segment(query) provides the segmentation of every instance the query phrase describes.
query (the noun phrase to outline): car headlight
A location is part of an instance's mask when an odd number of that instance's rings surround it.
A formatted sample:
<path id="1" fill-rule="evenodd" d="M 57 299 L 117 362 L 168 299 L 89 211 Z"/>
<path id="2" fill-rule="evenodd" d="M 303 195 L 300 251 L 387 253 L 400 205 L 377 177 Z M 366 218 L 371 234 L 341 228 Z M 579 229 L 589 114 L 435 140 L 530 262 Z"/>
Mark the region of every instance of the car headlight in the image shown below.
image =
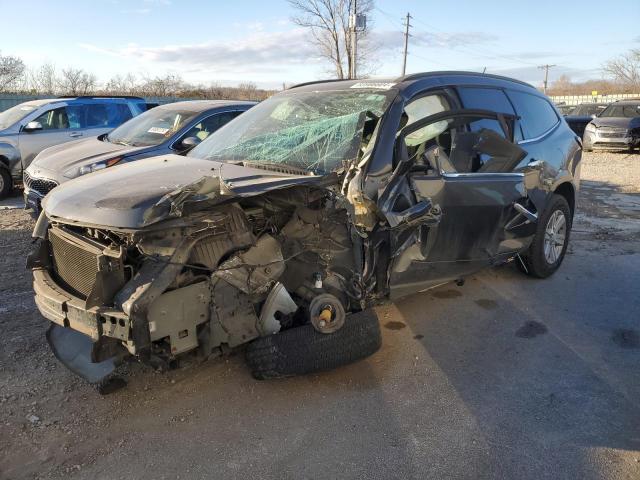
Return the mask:
<path id="1" fill-rule="evenodd" d="M 590 123 L 585 127 L 585 131 L 591 133 L 595 133 L 596 129 L 595 125 L 591 123 Z"/>
<path id="2" fill-rule="evenodd" d="M 118 163 L 124 157 L 116 157 L 111 159 L 94 163 L 89 165 L 81 166 L 80 168 L 74 167 L 64 172 L 64 176 L 68 178 L 73 178 L 107 168 L 112 166 Z"/>

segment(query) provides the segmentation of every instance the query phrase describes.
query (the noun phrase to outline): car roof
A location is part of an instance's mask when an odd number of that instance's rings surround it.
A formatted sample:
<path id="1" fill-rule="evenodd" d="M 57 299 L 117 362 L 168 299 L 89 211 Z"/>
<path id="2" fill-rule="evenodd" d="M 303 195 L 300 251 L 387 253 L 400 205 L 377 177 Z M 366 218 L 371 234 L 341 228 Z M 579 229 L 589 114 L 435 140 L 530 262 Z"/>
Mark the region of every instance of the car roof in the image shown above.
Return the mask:
<path id="1" fill-rule="evenodd" d="M 52 99 L 36 99 L 27 101 L 20 104 L 19 105 L 37 106 L 37 107 L 51 103 L 59 102 L 62 100 L 54 98 L 50 98 Z"/>
<path id="2" fill-rule="evenodd" d="M 165 109 L 178 109 L 197 112 L 200 112 L 216 108 L 220 108 L 238 106 L 253 106 L 258 102 L 248 101 L 220 100 L 191 100 L 189 101 L 185 101 L 162 104 L 154 108 Z"/>
<path id="3" fill-rule="evenodd" d="M 307 91 L 337 90 L 348 89 L 360 84 L 363 89 L 370 85 L 372 89 L 384 87 L 389 88 L 393 87 L 399 90 L 412 90 L 412 86 L 419 82 L 423 86 L 461 83 L 465 84 L 472 83 L 498 86 L 507 83 L 528 89 L 538 93 L 537 89 L 530 84 L 516 79 L 497 75 L 465 71 L 435 71 L 431 72 L 425 72 L 396 77 L 349 80 L 324 80 L 293 85 L 290 89 L 299 89 Z"/>
<path id="4" fill-rule="evenodd" d="M 619 100 L 613 103 L 613 104 L 618 105 L 639 105 L 640 103 L 640 98 L 635 98 L 637 99 L 631 99 Z"/>

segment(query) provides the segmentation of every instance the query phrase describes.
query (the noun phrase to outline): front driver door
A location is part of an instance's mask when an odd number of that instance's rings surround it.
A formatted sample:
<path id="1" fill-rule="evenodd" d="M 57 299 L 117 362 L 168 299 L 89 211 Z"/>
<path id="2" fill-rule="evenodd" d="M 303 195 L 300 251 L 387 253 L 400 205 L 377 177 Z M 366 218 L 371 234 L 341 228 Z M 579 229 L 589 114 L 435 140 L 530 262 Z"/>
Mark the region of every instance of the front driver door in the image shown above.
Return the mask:
<path id="1" fill-rule="evenodd" d="M 389 223 L 392 258 L 389 273 L 389 289 L 391 298 L 396 298 L 462 277 L 494 262 L 509 258 L 528 244 L 534 232 L 535 214 L 528 199 L 525 174 L 511 171 L 527 154 L 513 142 L 514 116 L 481 110 L 455 110 L 436 114 L 408 126 L 398 133 L 395 152 L 395 170 L 387 187 L 379 198 L 379 207 Z"/>

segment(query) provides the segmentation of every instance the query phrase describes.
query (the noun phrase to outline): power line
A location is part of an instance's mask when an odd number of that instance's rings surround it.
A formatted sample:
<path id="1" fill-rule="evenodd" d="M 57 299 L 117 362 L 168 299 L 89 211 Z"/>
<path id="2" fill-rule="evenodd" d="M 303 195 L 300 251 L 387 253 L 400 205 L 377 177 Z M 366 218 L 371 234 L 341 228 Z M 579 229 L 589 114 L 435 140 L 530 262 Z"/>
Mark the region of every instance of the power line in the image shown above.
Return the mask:
<path id="1" fill-rule="evenodd" d="M 410 24 L 411 16 L 409 11 L 406 16 L 406 23 L 404 24 L 405 28 L 404 37 L 404 52 L 403 61 L 402 76 L 405 76 L 406 72 L 407 57 L 408 49 L 409 30 L 412 25 Z"/>
<path id="2" fill-rule="evenodd" d="M 537 64 L 519 59 L 519 58 L 503 55 L 493 52 L 485 53 L 487 52 L 482 52 L 476 48 L 471 47 L 467 45 L 460 45 L 456 46 L 450 45 L 447 48 L 460 51 L 464 53 L 478 55 L 487 58 L 494 59 L 505 59 L 513 62 L 517 62 L 526 65 L 533 66 L 537 66 Z M 446 34 L 446 32 L 417 18 L 413 17 L 413 20 L 440 34 Z"/>

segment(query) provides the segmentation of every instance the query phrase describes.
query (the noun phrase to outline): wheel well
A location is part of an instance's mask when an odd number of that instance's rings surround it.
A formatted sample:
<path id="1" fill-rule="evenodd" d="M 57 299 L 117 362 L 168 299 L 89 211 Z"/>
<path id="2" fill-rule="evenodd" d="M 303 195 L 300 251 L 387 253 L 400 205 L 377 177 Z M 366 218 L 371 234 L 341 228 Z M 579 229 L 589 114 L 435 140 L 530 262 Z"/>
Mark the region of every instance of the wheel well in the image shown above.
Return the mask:
<path id="1" fill-rule="evenodd" d="M 0 155 L 0 168 L 2 167 L 9 168 L 9 160 L 5 157 L 6 156 Z"/>
<path id="2" fill-rule="evenodd" d="M 569 205 L 571 212 L 572 218 L 575 211 L 575 191 L 573 185 L 569 182 L 564 182 L 558 186 L 554 192 L 555 193 L 564 197 Z"/>

